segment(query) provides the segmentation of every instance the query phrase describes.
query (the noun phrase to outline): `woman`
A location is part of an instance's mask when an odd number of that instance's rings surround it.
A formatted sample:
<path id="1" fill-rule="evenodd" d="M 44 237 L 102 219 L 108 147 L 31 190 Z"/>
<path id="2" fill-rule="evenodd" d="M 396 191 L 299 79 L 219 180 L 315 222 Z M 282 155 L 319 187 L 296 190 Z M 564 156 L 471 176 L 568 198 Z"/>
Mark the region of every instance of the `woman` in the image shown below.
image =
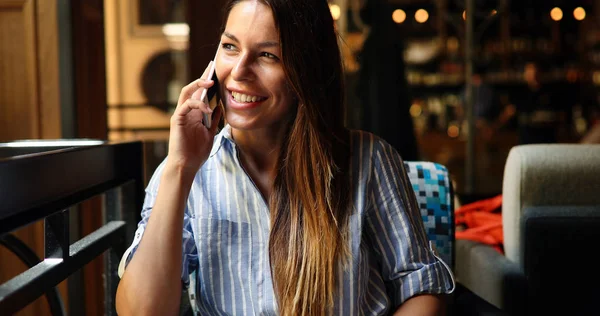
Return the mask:
<path id="1" fill-rule="evenodd" d="M 178 311 L 182 287 L 194 282 L 197 295 L 195 302 L 201 315 L 258 314 L 311 315 L 367 313 L 374 314 L 434 315 L 444 310 L 441 293 L 448 293 L 453 284 L 450 273 L 428 247 L 421 219 L 399 155 L 385 142 L 368 133 L 350 132 L 343 128 L 343 96 L 342 67 L 332 18 L 325 0 L 238 0 L 229 2 L 220 49 L 215 62 L 227 126 L 215 136 L 217 123 L 208 129 L 201 124 L 202 113 L 212 111 L 192 96 L 212 85 L 212 81 L 199 79 L 184 88 L 172 118 L 168 157 L 158 168 L 148 186 L 141 222 L 132 245 L 122 260 L 128 264 L 117 290 L 117 309 L 121 315 L 144 314 L 173 315 Z M 215 122 L 220 120 L 222 109 L 213 112 Z M 196 277 L 190 281 L 189 273 L 196 271 Z"/>

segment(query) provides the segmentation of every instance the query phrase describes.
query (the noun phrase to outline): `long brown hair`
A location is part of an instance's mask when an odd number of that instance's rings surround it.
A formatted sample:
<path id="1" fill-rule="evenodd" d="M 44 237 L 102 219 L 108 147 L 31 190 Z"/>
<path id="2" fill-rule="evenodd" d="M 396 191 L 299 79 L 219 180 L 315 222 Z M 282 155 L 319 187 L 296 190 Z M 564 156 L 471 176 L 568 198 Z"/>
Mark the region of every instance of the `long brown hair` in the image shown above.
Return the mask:
<path id="1" fill-rule="evenodd" d="M 270 199 L 271 229 L 269 243 L 270 261 L 275 293 L 281 315 L 322 315 L 331 313 L 337 285 L 338 268 L 350 259 L 348 224 L 351 208 L 350 202 L 349 163 L 350 158 L 349 135 L 344 126 L 344 95 L 343 68 L 333 20 L 326 0 L 258 0 L 270 7 L 279 31 L 283 64 L 289 85 L 295 93 L 298 101 L 295 117 L 286 135 L 278 161 L 278 169 Z M 226 7 L 226 15 L 238 3 L 245 0 L 232 0 Z"/>

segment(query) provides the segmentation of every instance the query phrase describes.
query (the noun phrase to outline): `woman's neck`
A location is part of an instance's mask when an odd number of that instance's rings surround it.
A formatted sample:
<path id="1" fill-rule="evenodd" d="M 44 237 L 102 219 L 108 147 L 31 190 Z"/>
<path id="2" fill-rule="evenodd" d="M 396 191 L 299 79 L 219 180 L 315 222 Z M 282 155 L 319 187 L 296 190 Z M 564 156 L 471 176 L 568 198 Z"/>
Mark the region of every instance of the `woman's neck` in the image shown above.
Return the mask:
<path id="1" fill-rule="evenodd" d="M 252 173 L 270 174 L 275 170 L 283 141 L 285 131 L 283 126 L 276 128 L 267 128 L 252 130 L 238 130 L 232 127 L 232 136 L 239 150 L 242 162 L 246 168 L 251 169 Z"/>
<path id="2" fill-rule="evenodd" d="M 240 162 L 247 174 L 251 178 L 267 204 L 270 199 L 276 174 L 276 170 L 284 137 L 285 129 L 275 130 L 271 128 L 250 131 L 238 130 L 232 128 L 232 136 L 238 148 Z"/>

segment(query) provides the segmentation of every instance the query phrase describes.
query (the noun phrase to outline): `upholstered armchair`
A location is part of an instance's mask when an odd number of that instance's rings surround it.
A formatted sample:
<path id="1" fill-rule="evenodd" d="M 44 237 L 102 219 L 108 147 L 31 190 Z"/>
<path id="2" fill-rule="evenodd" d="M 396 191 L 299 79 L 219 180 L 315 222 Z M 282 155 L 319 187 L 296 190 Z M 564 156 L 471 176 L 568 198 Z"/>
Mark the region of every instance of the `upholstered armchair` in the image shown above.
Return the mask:
<path id="1" fill-rule="evenodd" d="M 512 315 L 597 315 L 600 292 L 600 271 L 593 259 L 599 250 L 600 236 L 600 145 L 562 144 L 547 145 L 526 145 L 514 147 L 509 154 L 504 170 L 502 212 L 503 219 L 504 255 L 486 245 L 458 239 L 456 245 L 456 274 L 458 281 L 479 296 Z"/>

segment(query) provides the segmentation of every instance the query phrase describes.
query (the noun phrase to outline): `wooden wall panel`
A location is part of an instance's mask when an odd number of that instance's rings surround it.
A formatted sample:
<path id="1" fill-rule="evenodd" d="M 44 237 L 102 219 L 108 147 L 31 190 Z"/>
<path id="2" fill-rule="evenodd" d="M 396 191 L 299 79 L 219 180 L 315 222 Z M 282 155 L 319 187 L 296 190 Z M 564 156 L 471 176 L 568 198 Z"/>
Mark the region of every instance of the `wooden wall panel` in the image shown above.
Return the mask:
<path id="1" fill-rule="evenodd" d="M 61 116 L 59 74 L 58 43 L 59 39 L 57 15 L 57 5 L 56 1 L 42 0 L 38 0 L 36 13 L 35 17 L 38 25 L 37 47 L 39 96 L 38 100 L 39 110 L 39 116 L 41 138 L 49 139 L 61 137 Z"/>
<path id="2" fill-rule="evenodd" d="M 109 107 L 108 112 L 108 125 L 111 130 L 136 129 L 156 129 L 154 130 L 162 129 L 168 132 L 170 125 L 170 115 L 150 106 L 138 106 L 140 107 L 119 108 L 113 107 Z"/>
<path id="3" fill-rule="evenodd" d="M 61 134 L 58 58 L 58 35 L 56 11 L 58 0 L 0 0 L 0 142 L 22 139 L 43 138 L 60 138 Z M 44 255 L 43 243 L 44 239 L 43 222 L 41 221 L 12 232 L 30 247 L 41 259 Z M 26 266 L 13 254 L 0 246 L 0 282 L 6 281 L 25 270 Z M 50 315 L 46 299 L 42 297 L 37 300 L 16 314 L 20 316 L 37 315 Z M 66 280 L 59 285 L 65 308 L 68 304 Z"/>
<path id="4" fill-rule="evenodd" d="M 0 0 L 0 141 L 4 141 L 39 137 L 38 99 L 37 78 L 35 19 L 35 4 L 34 0 L 12 1 Z M 0 247 L 0 282 L 5 282 L 28 268 L 13 254 L 3 247 Z M 40 237 L 40 230 L 43 234 L 43 226 L 37 223 L 26 228 L 19 230 L 13 233 L 29 246 L 40 256 Z M 21 311 L 17 315 L 42 315 L 47 308 L 43 299 L 39 299 Z"/>
<path id="5" fill-rule="evenodd" d="M 31 0 L 0 0 L 0 141 L 40 137 L 40 127 L 38 97 L 38 82 L 36 76 L 38 71 L 36 55 L 36 39 L 35 2 Z"/>

